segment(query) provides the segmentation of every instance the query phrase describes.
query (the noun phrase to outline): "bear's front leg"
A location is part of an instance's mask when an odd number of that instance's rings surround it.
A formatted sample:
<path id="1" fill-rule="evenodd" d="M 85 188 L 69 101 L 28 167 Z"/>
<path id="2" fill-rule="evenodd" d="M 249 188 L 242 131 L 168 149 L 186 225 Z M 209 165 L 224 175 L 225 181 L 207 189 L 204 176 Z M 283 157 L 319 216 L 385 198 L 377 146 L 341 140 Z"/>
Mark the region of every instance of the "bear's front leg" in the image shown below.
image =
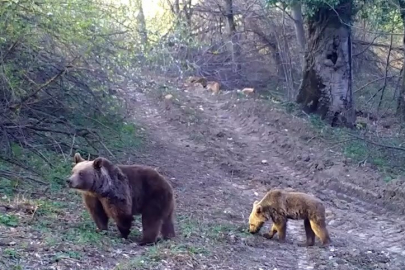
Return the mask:
<path id="1" fill-rule="evenodd" d="M 273 223 L 271 228 L 269 232 L 270 233 L 267 233 L 263 234 L 264 237 L 268 239 L 272 239 L 273 237 L 277 232 L 277 228 L 274 223 Z"/>
<path id="2" fill-rule="evenodd" d="M 116 220 L 117 227 L 122 237 L 122 238 L 127 239 L 130 233 L 131 225 L 132 227 L 133 216 L 131 215 L 121 215 L 117 217 Z"/>
<path id="3" fill-rule="evenodd" d="M 287 222 L 285 220 L 284 222 L 276 225 L 279 237 L 279 242 L 284 243 L 286 239 Z"/>
<path id="4" fill-rule="evenodd" d="M 277 215 L 272 218 L 273 220 L 273 224 L 275 228 L 277 231 L 279 238 L 279 242 L 283 243 L 284 241 L 285 243 L 286 236 L 287 222 L 287 218 L 281 215 Z"/>
<path id="5" fill-rule="evenodd" d="M 99 232 L 104 230 L 108 230 L 108 221 L 109 219 L 106 213 L 100 200 L 96 197 L 89 195 L 85 194 L 82 196 L 84 203 L 89 212 L 97 227 L 96 232 Z"/>

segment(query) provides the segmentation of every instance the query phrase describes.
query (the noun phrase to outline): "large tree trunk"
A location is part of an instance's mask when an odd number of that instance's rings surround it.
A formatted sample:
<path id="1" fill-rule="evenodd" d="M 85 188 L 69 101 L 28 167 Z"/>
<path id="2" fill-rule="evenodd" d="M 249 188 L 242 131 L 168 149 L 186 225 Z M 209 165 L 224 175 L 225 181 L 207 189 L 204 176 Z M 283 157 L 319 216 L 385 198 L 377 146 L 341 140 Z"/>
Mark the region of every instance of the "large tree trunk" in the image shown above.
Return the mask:
<path id="1" fill-rule="evenodd" d="M 405 120 L 405 70 L 404 72 L 405 64 L 405 58 L 404 56 L 402 71 L 402 83 L 398 100 L 397 114 L 400 116 L 401 120 Z M 400 8 L 400 12 L 403 24 L 403 28 L 404 34 L 403 43 L 404 53 L 405 51 L 405 0 L 398 0 L 398 3 Z"/>
<path id="2" fill-rule="evenodd" d="M 239 72 L 241 68 L 240 59 L 240 51 L 238 35 L 236 31 L 236 26 L 234 21 L 233 4 L 233 0 L 225 0 L 225 8 L 227 23 L 228 32 L 230 45 L 230 49 L 232 56 L 233 69 L 234 73 L 238 73 Z"/>
<path id="3" fill-rule="evenodd" d="M 351 34 L 350 26 L 353 13 L 352 5 L 353 0 L 342 0 L 332 9 L 327 5 L 322 5 L 316 10 L 314 15 L 308 18 L 308 35 L 307 50 L 305 54 L 305 62 L 302 81 L 297 98 L 297 103 L 302 104 L 306 112 L 311 113 L 318 113 L 333 126 L 339 123 L 351 127 L 353 126 L 355 119 L 352 88 Z"/>

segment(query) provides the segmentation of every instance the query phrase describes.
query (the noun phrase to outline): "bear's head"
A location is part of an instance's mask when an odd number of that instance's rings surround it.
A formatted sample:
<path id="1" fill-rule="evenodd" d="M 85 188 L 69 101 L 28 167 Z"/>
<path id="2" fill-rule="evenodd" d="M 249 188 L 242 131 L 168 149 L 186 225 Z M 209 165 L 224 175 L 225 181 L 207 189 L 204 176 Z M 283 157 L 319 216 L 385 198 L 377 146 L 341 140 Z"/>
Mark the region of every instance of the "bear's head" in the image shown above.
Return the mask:
<path id="1" fill-rule="evenodd" d="M 74 154 L 74 162 L 75 164 L 72 170 L 71 176 L 67 180 L 67 184 L 70 188 L 78 190 L 84 192 L 89 192 L 96 193 L 100 195 L 104 195 L 114 188 L 114 179 L 118 179 L 122 178 L 122 172 L 108 160 L 104 158 L 99 157 L 92 161 L 85 160 L 81 157 L 79 153 Z"/>
<path id="2" fill-rule="evenodd" d="M 260 231 L 260 230 L 264 224 L 268 219 L 267 215 L 266 215 L 262 205 L 258 203 L 260 202 L 256 200 L 253 204 L 253 208 L 251 213 L 249 217 L 249 232 L 253 234 L 255 234 Z"/>

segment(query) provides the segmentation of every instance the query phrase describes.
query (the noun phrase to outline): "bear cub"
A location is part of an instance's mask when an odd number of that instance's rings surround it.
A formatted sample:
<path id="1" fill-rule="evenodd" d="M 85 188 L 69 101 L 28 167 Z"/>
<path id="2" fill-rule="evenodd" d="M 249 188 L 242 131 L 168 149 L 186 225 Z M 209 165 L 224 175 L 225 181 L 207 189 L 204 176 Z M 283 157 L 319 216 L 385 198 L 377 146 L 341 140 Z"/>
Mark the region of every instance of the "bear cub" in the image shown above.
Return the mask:
<path id="1" fill-rule="evenodd" d="M 71 176 L 67 179 L 67 183 L 70 188 L 77 190 L 82 193 L 84 203 L 97 227 L 97 231 L 107 230 L 109 218 L 113 219 L 122 237 L 126 239 L 130 233 L 131 226 L 134 219 L 132 215 L 142 215 L 142 238 L 138 245 L 154 244 L 158 239 L 160 231 L 164 239 L 169 239 L 175 236 L 174 224 L 173 224 L 175 204 L 173 190 L 170 184 L 165 178 L 152 168 L 140 165 L 117 165 L 105 158 L 99 157 L 92 161 L 84 160 L 78 152 L 74 156 L 74 165 Z"/>
<path id="2" fill-rule="evenodd" d="M 279 241 L 284 243 L 286 236 L 287 223 L 288 219 L 299 220 L 304 220 L 304 226 L 306 234 L 306 244 L 298 244 L 301 246 L 313 246 L 315 241 L 316 235 L 321 241 L 323 247 L 331 242 L 326 225 L 325 208 L 321 200 L 311 195 L 299 192 L 289 191 L 278 189 L 272 189 L 259 201 L 254 201 L 252 211 L 249 217 L 249 232 L 253 234 L 259 232 L 264 223 L 271 218 L 273 222 L 270 232 L 262 235 L 270 240 L 277 232 L 279 235 Z"/>

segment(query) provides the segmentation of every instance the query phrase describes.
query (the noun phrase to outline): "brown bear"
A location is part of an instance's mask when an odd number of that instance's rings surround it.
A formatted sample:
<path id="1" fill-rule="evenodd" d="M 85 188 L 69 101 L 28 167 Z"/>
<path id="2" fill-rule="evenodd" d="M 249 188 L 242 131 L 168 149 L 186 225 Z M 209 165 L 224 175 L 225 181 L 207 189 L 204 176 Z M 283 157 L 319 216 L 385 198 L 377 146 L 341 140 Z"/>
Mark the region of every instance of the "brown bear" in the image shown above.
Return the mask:
<path id="1" fill-rule="evenodd" d="M 67 179 L 67 183 L 70 188 L 80 191 L 82 194 L 84 203 L 97 226 L 97 231 L 107 230 L 109 217 L 114 220 L 122 237 L 126 239 L 130 233 L 133 219 L 133 215 L 142 215 L 142 226 L 143 234 L 139 245 L 154 244 L 158 239 L 159 231 L 165 240 L 175 236 L 174 224 L 173 223 L 175 203 L 172 187 L 168 181 L 156 171 L 150 167 L 139 165 L 116 165 L 104 157 L 99 157 L 92 161 L 84 160 L 77 152 L 74 157 L 75 164 L 72 170 L 72 175 Z"/>
<path id="2" fill-rule="evenodd" d="M 270 240 L 277 232 L 279 235 L 279 241 L 284 243 L 286 236 L 286 231 L 288 219 L 298 220 L 303 219 L 306 233 L 306 244 L 298 244 L 301 246 L 305 245 L 309 246 L 313 246 L 315 241 L 315 235 L 321 240 L 323 247 L 331 242 L 326 226 L 325 208 L 321 200 L 311 195 L 299 192 L 289 191 L 278 189 L 272 189 L 259 201 L 254 202 L 252 211 L 249 217 L 249 232 L 253 234 L 259 232 L 264 223 L 271 218 L 273 222 L 270 232 L 262 235 Z"/>

